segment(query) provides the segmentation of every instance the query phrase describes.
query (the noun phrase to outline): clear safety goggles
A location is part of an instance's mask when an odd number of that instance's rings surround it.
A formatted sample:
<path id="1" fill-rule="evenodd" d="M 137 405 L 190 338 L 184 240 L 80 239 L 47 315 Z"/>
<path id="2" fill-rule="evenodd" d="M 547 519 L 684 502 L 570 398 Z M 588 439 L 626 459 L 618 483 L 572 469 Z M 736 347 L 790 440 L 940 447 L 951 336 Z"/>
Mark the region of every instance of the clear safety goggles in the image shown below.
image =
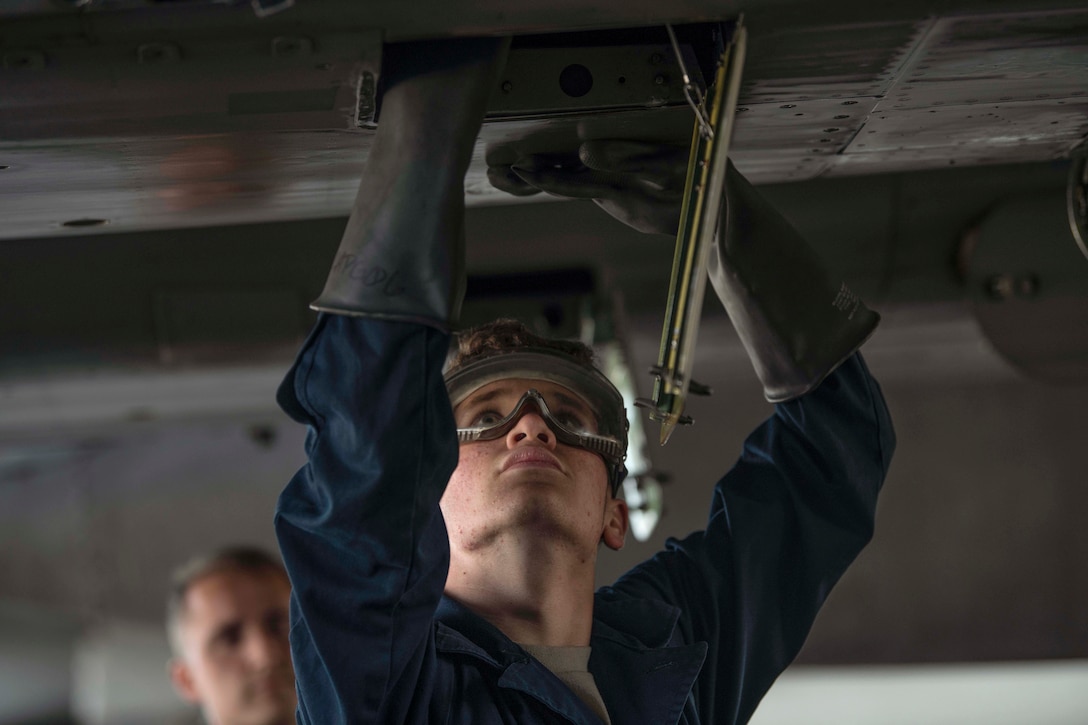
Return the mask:
<path id="1" fill-rule="evenodd" d="M 621 463 L 624 459 L 623 443 L 615 438 L 599 435 L 588 430 L 579 417 L 567 414 L 554 415 L 540 392 L 535 389 L 530 389 L 522 395 L 512 411 L 504 417 L 492 423 L 457 429 L 458 442 L 468 442 L 492 440 L 505 436 L 516 426 L 527 406 L 535 409 L 555 435 L 556 440 L 567 445 L 576 446 L 599 454 L 613 464 Z"/>
<path id="2" fill-rule="evenodd" d="M 454 409 L 479 389 L 494 382 L 507 379 L 542 380 L 560 385 L 582 401 L 594 417 L 593 430 L 575 415 L 567 414 L 565 406 L 553 400 L 550 408 L 544 396 L 534 388 L 525 392 L 511 411 L 499 419 L 484 424 L 457 429 L 458 440 L 462 442 L 493 440 L 506 435 L 527 411 L 527 406 L 538 411 L 559 442 L 582 448 L 601 455 L 608 467 L 614 493 L 626 474 L 624 463 L 626 456 L 628 423 L 622 397 L 613 384 L 600 372 L 553 351 L 530 349 L 495 355 L 472 362 L 447 374 L 445 380 Z"/>

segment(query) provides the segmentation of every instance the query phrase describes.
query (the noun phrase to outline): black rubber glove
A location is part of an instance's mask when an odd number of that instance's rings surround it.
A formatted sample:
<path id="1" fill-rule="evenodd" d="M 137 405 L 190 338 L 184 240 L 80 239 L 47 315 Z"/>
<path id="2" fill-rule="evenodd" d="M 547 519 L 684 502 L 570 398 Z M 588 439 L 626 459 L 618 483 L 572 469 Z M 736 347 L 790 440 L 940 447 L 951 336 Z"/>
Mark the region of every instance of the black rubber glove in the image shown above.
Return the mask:
<path id="1" fill-rule="evenodd" d="M 766 398 L 774 403 L 792 399 L 814 388 L 865 341 L 878 324 L 879 316 L 864 305 L 843 282 L 830 279 L 820 260 L 802 237 L 729 162 L 725 187 L 726 197 L 708 264 L 709 279 L 733 323 L 763 385 Z M 616 140 L 599 140 L 582 143 L 576 157 L 536 156 L 521 159 L 510 166 L 494 166 L 489 169 L 490 182 L 499 189 L 522 195 L 539 191 L 572 198 L 591 198 L 614 217 L 640 231 L 676 235 L 689 150 L 666 145 Z"/>
<path id="2" fill-rule="evenodd" d="M 353 208 L 323 293 L 311 306 L 325 312 L 413 321 L 447 330 L 456 323 L 464 291 L 464 180 L 489 96 L 502 69 L 509 41 L 500 39 L 457 39 L 417 42 L 387 46 L 383 57 L 381 114 Z"/>
<path id="3" fill-rule="evenodd" d="M 613 217 L 642 232 L 676 236 L 686 174 L 688 152 L 686 148 L 629 140 L 592 140 L 582 144 L 575 155 L 537 155 L 525 157 L 508 166 L 489 166 L 488 177 L 494 187 L 515 195 L 522 196 L 543 192 L 563 197 L 591 199 Z"/>
<path id="4" fill-rule="evenodd" d="M 786 219 L 728 162 L 725 188 L 726 196 L 713 249 L 708 260 L 708 277 L 740 337 L 770 402 L 784 402 L 810 391 L 861 346 L 874 331 L 880 319 L 842 281 L 830 278 L 820 258 Z"/>

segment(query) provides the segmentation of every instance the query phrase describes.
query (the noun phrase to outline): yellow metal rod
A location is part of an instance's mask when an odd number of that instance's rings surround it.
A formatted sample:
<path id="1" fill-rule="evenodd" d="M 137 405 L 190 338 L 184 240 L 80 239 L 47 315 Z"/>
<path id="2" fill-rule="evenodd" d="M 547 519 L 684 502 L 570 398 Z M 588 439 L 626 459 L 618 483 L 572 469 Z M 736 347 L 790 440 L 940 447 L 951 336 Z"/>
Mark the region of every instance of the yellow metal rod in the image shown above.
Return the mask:
<path id="1" fill-rule="evenodd" d="M 657 367 L 650 417 L 661 423 L 661 444 L 666 443 L 677 425 L 691 422 L 683 413 L 691 380 L 691 371 L 707 277 L 706 266 L 722 206 L 726 162 L 743 67 L 746 33 L 739 20 L 731 40 L 723 53 L 712 88 L 706 100 L 712 133 L 704 133 L 697 122 L 693 134 L 683 204 Z"/>

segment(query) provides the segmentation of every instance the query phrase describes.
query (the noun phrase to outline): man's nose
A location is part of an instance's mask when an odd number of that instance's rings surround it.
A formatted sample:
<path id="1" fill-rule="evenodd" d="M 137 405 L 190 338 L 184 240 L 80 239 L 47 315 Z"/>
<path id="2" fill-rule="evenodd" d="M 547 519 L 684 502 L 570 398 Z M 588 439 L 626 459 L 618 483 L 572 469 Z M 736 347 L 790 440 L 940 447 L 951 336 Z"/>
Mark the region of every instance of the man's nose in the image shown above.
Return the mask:
<path id="1" fill-rule="evenodd" d="M 527 439 L 539 441 L 549 448 L 554 449 L 556 445 L 555 433 L 550 429 L 539 411 L 534 407 L 527 406 L 521 416 L 507 435 L 507 441 L 508 447 L 513 448 Z"/>
<path id="2" fill-rule="evenodd" d="M 277 666 L 289 657 L 289 645 L 285 636 L 277 633 L 260 630 L 255 630 L 248 635 L 246 645 L 246 656 L 254 668 L 264 668 Z"/>

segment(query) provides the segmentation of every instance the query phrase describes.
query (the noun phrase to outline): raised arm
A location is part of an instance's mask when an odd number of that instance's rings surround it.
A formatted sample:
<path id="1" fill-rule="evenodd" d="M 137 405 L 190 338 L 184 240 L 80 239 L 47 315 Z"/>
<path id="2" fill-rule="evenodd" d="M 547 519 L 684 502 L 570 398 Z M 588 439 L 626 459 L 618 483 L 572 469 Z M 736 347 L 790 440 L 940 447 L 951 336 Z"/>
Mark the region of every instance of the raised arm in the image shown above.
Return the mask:
<path id="1" fill-rule="evenodd" d="M 300 722 L 319 724 L 425 721 L 427 708 L 445 706 L 429 689 L 434 661 L 433 621 L 446 579 L 450 549 L 438 502 L 458 459 L 454 425 L 441 371 L 447 350 L 449 326 L 456 320 L 463 290 L 463 180 L 505 44 L 497 40 L 457 40 L 386 47 L 383 65 L 384 93 L 378 127 L 350 218 L 324 290 L 314 307 L 323 313 L 279 391 L 279 403 L 294 419 L 310 426 L 306 447 L 309 460 L 281 494 L 276 516 L 276 531 L 292 583 L 291 642 L 298 685 Z"/>
<path id="2" fill-rule="evenodd" d="M 693 693 L 703 712 L 714 712 L 713 722 L 746 722 L 771 684 L 797 655 L 828 592 L 872 536 L 876 502 L 896 441 L 885 402 L 859 353 L 833 371 L 817 389 L 797 399 L 776 405 L 775 413 L 747 438 L 739 461 L 714 487 L 707 528 L 680 541 L 670 539 L 665 550 L 624 577 L 615 586 L 622 592 L 669 602 L 682 610 L 679 627 L 684 642 L 708 642 L 707 660 Z"/>
<path id="3" fill-rule="evenodd" d="M 665 551 L 622 578 L 614 588 L 622 593 L 656 599 L 680 608 L 679 643 L 707 642 L 708 654 L 692 695 L 707 722 L 746 722 L 773 681 L 797 654 L 828 591 L 872 535 L 875 502 L 894 448 L 894 435 L 883 399 L 857 351 L 880 319 L 841 282 L 832 279 L 802 237 L 731 165 L 727 168 L 724 204 L 708 268 L 710 280 L 738 333 L 769 400 L 777 403 L 775 415 L 749 436 L 740 460 L 716 486 L 706 530 L 669 543 Z M 583 143 L 571 166 L 542 165 L 528 158 L 489 172 L 494 185 L 520 194 L 535 188 L 559 195 L 594 199 L 607 213 L 644 232 L 675 233 L 686 154 L 676 149 L 631 141 L 596 140 Z"/>
<path id="4" fill-rule="evenodd" d="M 434 613 L 443 590 L 449 559 L 448 542 L 437 504 L 458 458 L 452 417 L 440 372 L 447 346 L 447 335 L 422 325 L 323 315 L 279 392 L 280 403 L 296 419 L 310 426 L 306 447 L 309 460 L 281 494 L 275 521 L 276 533 L 292 583 L 291 644 L 299 692 L 299 722 L 316 724 L 387 722 L 425 703 L 411 701 L 434 649 L 430 640 Z"/>

